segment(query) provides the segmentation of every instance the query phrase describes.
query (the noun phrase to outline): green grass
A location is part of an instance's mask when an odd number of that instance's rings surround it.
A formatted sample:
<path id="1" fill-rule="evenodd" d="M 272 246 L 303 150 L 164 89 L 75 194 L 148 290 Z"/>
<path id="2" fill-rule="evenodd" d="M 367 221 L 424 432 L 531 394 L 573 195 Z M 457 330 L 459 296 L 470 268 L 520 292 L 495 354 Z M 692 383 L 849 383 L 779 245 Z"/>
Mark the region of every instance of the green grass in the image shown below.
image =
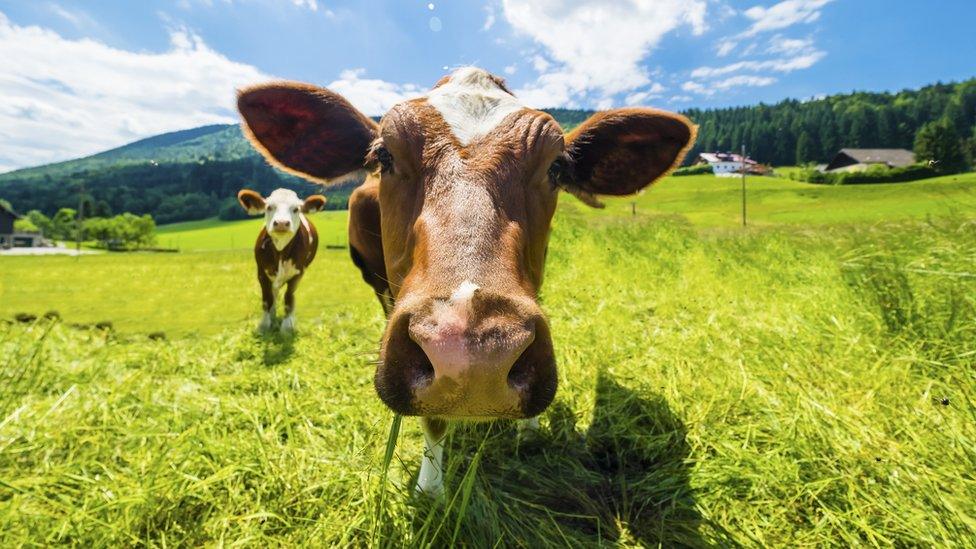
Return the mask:
<path id="1" fill-rule="evenodd" d="M 199 251 L 253 249 L 256 238 L 263 224 L 263 218 L 226 222 L 213 218 L 208 220 L 186 222 L 164 225 L 158 228 L 157 244 L 161 247 L 178 249 L 182 251 Z M 336 245 L 345 246 L 347 242 L 346 228 L 347 224 L 347 211 L 321 211 L 310 216 L 318 232 L 322 243 L 326 245 Z"/>
<path id="2" fill-rule="evenodd" d="M 747 216 L 750 223 L 760 225 L 800 224 L 809 225 L 874 222 L 948 215 L 976 210 L 976 172 L 909 183 L 874 185 L 824 186 L 771 177 L 747 177 Z M 631 203 L 636 201 L 638 211 L 682 215 L 698 226 L 735 226 L 741 224 L 741 184 L 738 179 L 707 176 L 671 177 L 635 198 L 609 200 L 607 205 L 622 214 L 630 212 Z"/>
<path id="3" fill-rule="evenodd" d="M 901 221 L 878 222 L 868 207 L 816 226 L 757 215 L 756 226 L 743 230 L 710 191 L 674 180 L 640 197 L 636 217 L 625 200 L 613 200 L 605 211 L 586 210 L 565 197 L 554 225 L 543 300 L 552 325 L 560 374 L 560 390 L 537 435 L 521 438 L 507 421 L 456 428 L 447 440 L 448 492 L 444 503 L 412 496 L 423 441 L 416 420 L 404 420 L 396 449 L 386 461 L 392 416 L 373 394 L 371 364 L 383 324 L 379 307 L 342 251 L 323 251 L 299 292 L 300 334 L 295 340 L 253 336 L 259 305 L 248 251 L 107 255 L 80 258 L 0 258 L 0 314 L 58 309 L 66 321 L 0 324 L 0 545 L 68 543 L 86 546 L 149 545 L 528 546 L 972 546 L 976 526 L 976 221 L 942 205 L 938 188 L 918 193 L 917 202 L 897 208 Z M 702 205 L 696 222 L 650 210 L 655 194 Z M 114 320 L 116 331 L 70 328 L 89 309 L 92 320 Z M 784 199 L 798 192 L 771 180 L 769 192 Z M 823 203 L 845 203 L 830 193 L 870 190 L 823 188 Z M 970 192 L 946 181 L 932 184 L 963 198 Z M 881 204 L 902 190 L 885 188 L 875 198 Z M 153 341 L 146 334 L 165 327 L 169 340 Z"/>

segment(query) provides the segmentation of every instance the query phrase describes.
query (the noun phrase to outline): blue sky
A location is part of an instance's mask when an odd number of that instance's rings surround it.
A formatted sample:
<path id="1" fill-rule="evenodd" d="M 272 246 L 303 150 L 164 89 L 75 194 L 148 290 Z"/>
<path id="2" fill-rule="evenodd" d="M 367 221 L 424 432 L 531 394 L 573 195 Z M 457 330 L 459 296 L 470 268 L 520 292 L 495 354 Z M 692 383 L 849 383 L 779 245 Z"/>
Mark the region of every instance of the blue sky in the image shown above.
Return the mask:
<path id="1" fill-rule="evenodd" d="M 513 0 L 421 2 L 398 0 L 178 0 L 20 1 L 0 0 L 0 161 L 0 171 L 81 156 L 158 133 L 210 123 L 234 121 L 234 88 L 267 79 L 294 79 L 327 86 L 344 94 L 367 114 L 380 114 L 401 99 L 420 94 L 451 68 L 474 63 L 504 77 L 528 105 L 604 108 L 641 104 L 676 110 L 769 102 L 856 90 L 895 90 L 976 76 L 976 0 L 809 0 Z"/>

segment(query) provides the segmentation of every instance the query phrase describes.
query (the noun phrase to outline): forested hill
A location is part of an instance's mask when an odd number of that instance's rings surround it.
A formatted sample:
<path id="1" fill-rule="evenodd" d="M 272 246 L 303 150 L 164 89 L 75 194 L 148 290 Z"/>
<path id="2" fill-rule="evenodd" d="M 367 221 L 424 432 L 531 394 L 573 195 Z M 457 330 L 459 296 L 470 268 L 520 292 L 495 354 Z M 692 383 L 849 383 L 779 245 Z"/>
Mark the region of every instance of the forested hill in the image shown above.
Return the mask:
<path id="1" fill-rule="evenodd" d="M 709 110 L 692 109 L 684 113 L 700 125 L 697 143 L 690 157 L 702 151 L 738 151 L 744 142 L 750 155 L 761 162 L 773 165 L 791 165 L 812 162 L 827 162 L 842 148 L 899 148 L 912 149 L 916 133 L 925 124 L 945 117 L 952 123 L 960 139 L 973 139 L 976 122 L 976 78 L 957 84 L 935 84 L 916 90 L 908 90 L 896 93 L 875 93 L 857 92 L 808 101 L 788 100 L 776 104 Z"/>
<path id="2" fill-rule="evenodd" d="M 278 187 L 292 188 L 301 195 L 321 191 L 320 187 L 273 169 L 245 141 L 237 125 L 212 125 L 155 136 L 85 158 L 0 174 L 0 197 L 10 201 L 19 212 L 37 208 L 50 216 L 61 207 L 77 207 L 80 202 L 96 216 L 128 211 L 136 214 L 151 213 L 159 223 L 211 217 L 222 209 L 227 216 L 239 214 L 233 201 L 237 191 L 245 186 L 266 193 Z M 701 151 L 738 150 L 744 142 L 751 156 L 766 164 L 785 165 L 827 161 L 841 148 L 912 148 L 916 132 L 924 124 L 944 117 L 950 120 L 960 138 L 976 144 L 976 79 L 956 84 L 935 84 L 918 90 L 893 93 L 851 93 L 807 101 L 787 100 L 776 104 L 708 110 L 691 109 L 684 113 L 700 126 L 698 140 L 689 157 L 689 161 Z M 568 109 L 548 109 L 566 131 L 580 125 L 593 111 Z M 344 208 L 351 188 L 347 185 L 327 190 L 330 208 Z"/>

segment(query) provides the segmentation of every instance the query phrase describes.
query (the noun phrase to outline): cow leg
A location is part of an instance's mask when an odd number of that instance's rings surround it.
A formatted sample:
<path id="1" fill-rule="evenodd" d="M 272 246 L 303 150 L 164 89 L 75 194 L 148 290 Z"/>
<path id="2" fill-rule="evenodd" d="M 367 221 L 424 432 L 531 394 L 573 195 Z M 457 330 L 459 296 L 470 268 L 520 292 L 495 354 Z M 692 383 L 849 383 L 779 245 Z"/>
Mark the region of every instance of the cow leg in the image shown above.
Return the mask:
<path id="1" fill-rule="evenodd" d="M 259 271 L 258 277 L 262 292 L 263 317 L 258 327 L 258 331 L 262 332 L 266 332 L 270 330 L 275 318 L 275 293 L 270 279 L 263 273 Z"/>
<path id="2" fill-rule="evenodd" d="M 518 430 L 520 433 L 529 432 L 534 432 L 538 431 L 540 427 L 539 418 L 538 416 L 527 419 L 519 420 L 518 423 Z"/>
<path id="3" fill-rule="evenodd" d="M 285 316 L 280 328 L 282 333 L 292 333 L 295 329 L 295 301 L 294 297 L 301 275 L 296 275 L 288 281 L 284 297 L 285 311 Z"/>
<path id="4" fill-rule="evenodd" d="M 424 417 L 421 420 L 425 440 L 423 457 L 416 487 L 417 492 L 434 497 L 440 497 L 444 492 L 443 453 L 443 444 L 447 429 L 447 421 L 440 419 Z"/>
<path id="5" fill-rule="evenodd" d="M 393 296 L 386 278 L 386 273 L 382 242 L 380 220 L 379 191 L 378 180 L 368 179 L 361 186 L 354 190 L 349 199 L 349 248 L 352 261 L 361 272 L 363 280 L 372 287 L 387 317 L 392 309 Z"/>

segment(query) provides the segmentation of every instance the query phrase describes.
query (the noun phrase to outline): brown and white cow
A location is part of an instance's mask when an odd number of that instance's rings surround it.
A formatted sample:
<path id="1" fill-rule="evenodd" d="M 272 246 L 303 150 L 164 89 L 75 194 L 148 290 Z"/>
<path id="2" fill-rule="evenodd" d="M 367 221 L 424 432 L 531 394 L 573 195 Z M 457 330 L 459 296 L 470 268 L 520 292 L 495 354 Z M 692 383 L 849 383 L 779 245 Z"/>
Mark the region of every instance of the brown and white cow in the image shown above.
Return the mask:
<path id="1" fill-rule="evenodd" d="M 367 178 L 350 199 L 349 239 L 353 260 L 379 297 L 388 318 L 374 384 L 381 399 L 396 413 L 422 416 L 426 443 L 417 489 L 430 494 L 442 491 L 442 443 L 448 419 L 535 418 L 553 401 L 558 379 L 549 325 L 538 303 L 551 222 L 560 188 L 597 207 L 599 195 L 627 195 L 641 190 L 679 165 L 695 138 L 696 129 L 684 116 L 648 108 L 626 108 L 597 113 L 566 136 L 551 115 L 522 105 L 498 77 L 469 66 L 443 78 L 427 95 L 395 105 L 377 125 L 335 92 L 309 85 L 285 82 L 256 86 L 240 92 L 238 104 L 249 139 L 274 165 L 323 184 L 362 171 Z"/>
<path id="2" fill-rule="evenodd" d="M 265 222 L 256 241 L 254 251 L 257 268 L 257 275 L 262 291 L 263 316 L 258 328 L 262 332 L 269 331 L 274 323 L 277 297 L 282 286 L 287 286 L 284 297 L 285 316 L 279 329 L 285 334 L 295 331 L 295 317 L 294 294 L 305 271 L 315 257 L 318 246 L 317 230 L 306 215 L 321 210 L 327 199 L 321 195 L 312 195 L 302 201 L 293 190 L 279 188 L 265 198 L 253 191 L 245 189 L 238 192 L 238 199 L 243 208 L 251 215 L 265 215 Z"/>

